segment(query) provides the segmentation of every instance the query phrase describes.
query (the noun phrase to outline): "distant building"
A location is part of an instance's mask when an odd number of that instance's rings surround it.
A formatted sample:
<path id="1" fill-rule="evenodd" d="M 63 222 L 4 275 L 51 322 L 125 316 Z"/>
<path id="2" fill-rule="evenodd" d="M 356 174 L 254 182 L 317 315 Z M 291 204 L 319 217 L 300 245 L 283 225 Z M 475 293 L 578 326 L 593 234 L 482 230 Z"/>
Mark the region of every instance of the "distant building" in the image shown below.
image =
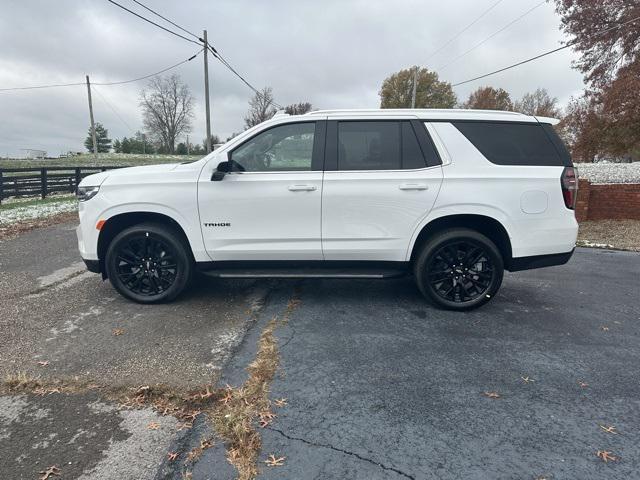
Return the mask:
<path id="1" fill-rule="evenodd" d="M 45 159 L 47 152 L 42 150 L 32 149 L 22 149 L 25 153 L 25 158 L 30 159 Z"/>

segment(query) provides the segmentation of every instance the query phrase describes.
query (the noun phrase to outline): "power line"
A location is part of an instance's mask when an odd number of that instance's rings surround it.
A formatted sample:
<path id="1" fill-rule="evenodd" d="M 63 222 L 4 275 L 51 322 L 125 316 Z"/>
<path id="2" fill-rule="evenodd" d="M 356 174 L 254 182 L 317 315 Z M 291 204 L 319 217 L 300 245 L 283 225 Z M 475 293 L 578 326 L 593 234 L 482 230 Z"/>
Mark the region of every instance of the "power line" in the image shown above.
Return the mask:
<path id="1" fill-rule="evenodd" d="M 95 89 L 95 84 L 92 85 L 94 91 L 97 93 L 104 102 L 112 111 L 116 116 L 126 127 L 130 132 L 133 132 L 133 129 L 124 119 L 118 112 L 116 109 L 106 98 L 96 87 Z"/>
<path id="2" fill-rule="evenodd" d="M 196 58 L 204 49 L 204 48 L 199 51 L 190 57 L 182 61 L 156 72 L 140 77 L 129 80 L 116 82 L 112 82 L 92 83 L 92 85 L 106 86 L 126 84 L 135 82 L 147 79 L 156 76 L 165 72 L 171 70 Z"/>
<path id="3" fill-rule="evenodd" d="M 213 46 L 208 41 L 205 46 L 219 61 L 235 75 L 252 90 L 261 97 L 261 93 L 238 72 Z M 108 1 L 134 15 L 174 35 L 193 43 L 201 44 L 197 42 L 181 35 L 160 25 L 133 11 L 121 5 L 113 0 L 108 0 Z M 136 3 L 155 15 L 197 39 L 204 44 L 204 40 L 188 30 L 187 30 L 176 23 L 163 16 L 154 10 L 148 7 L 138 0 L 132 0 Z M 282 110 L 283 107 L 274 101 L 269 102 Z"/>
<path id="4" fill-rule="evenodd" d="M 438 73 L 439 72 L 447 68 L 459 60 L 484 44 L 511 26 L 524 18 L 535 10 L 547 2 L 543 0 L 503 27 L 486 38 L 476 45 L 455 58 L 445 65 L 437 69 Z"/>
<path id="5" fill-rule="evenodd" d="M 53 88 L 62 87 L 77 86 L 81 85 L 85 85 L 85 82 L 76 82 L 78 83 L 55 84 L 44 85 L 36 86 L 18 87 L 0 88 L 0 92 L 7 91 L 32 90 L 37 89 Z"/>
<path id="6" fill-rule="evenodd" d="M 133 0 L 134 2 L 155 15 L 174 26 L 186 33 L 192 36 L 201 42 L 203 41 L 199 36 L 193 33 L 172 21 L 145 5 L 141 2 L 137 0 Z"/>
<path id="7" fill-rule="evenodd" d="M 165 68 L 157 72 L 140 77 L 128 80 L 115 82 L 92 82 L 92 85 L 105 86 L 118 85 L 136 82 L 142 80 L 155 76 L 175 68 L 196 58 L 204 49 L 202 49 L 187 59 Z M 0 92 L 7 91 L 29 90 L 51 88 L 85 85 L 85 82 L 77 82 L 79 83 L 55 84 L 21 87 L 0 88 Z"/>
<path id="8" fill-rule="evenodd" d="M 450 39 L 446 42 L 439 48 L 427 57 L 425 63 L 435 56 L 443 50 L 455 40 L 477 23 L 483 18 L 497 6 L 505 0 L 499 0 L 494 3 L 479 16 Z"/>
<path id="9" fill-rule="evenodd" d="M 465 81 L 452 84 L 452 87 L 456 87 L 462 85 L 494 75 L 505 71 L 531 62 L 557 52 L 571 47 L 577 43 L 577 39 L 561 47 L 556 48 L 535 56 L 489 73 L 475 77 Z M 595 33 L 589 37 L 596 37 L 613 30 L 618 29 L 627 25 L 635 22 L 640 19 L 640 15 L 632 19 L 622 23 Z"/>
<path id="10" fill-rule="evenodd" d="M 208 45 L 209 49 L 214 56 L 216 58 L 227 68 L 235 75 L 257 95 L 262 98 L 263 94 L 249 82 L 239 73 L 236 71 L 226 59 L 210 45 Z M 270 100 L 269 103 L 282 110 L 284 107 L 273 100 Z"/>
<path id="11" fill-rule="evenodd" d="M 199 44 L 199 42 L 193 40 L 186 37 L 163 26 L 129 9 L 118 3 L 113 0 L 106 0 L 124 10 L 145 21 L 175 36 L 183 39 L 187 41 L 192 43 Z"/>

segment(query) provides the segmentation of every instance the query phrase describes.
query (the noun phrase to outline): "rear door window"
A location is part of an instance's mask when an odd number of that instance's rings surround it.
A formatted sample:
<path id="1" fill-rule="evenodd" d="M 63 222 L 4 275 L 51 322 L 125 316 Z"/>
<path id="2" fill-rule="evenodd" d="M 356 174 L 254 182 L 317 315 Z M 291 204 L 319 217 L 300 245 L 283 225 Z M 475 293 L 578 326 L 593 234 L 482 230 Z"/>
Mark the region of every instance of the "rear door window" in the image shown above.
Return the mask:
<path id="1" fill-rule="evenodd" d="M 570 166 L 571 162 L 565 147 L 562 153 L 556 144 L 562 145 L 562 141 L 557 136 L 550 126 L 553 137 L 540 123 L 482 122 L 465 122 L 461 121 L 452 123 L 490 162 L 500 165 L 545 166 Z"/>
<path id="2" fill-rule="evenodd" d="M 384 121 L 339 121 L 337 127 L 337 170 L 387 170 L 418 169 L 425 168 L 427 164 L 421 144 L 410 121 Z M 434 156 L 434 164 L 436 153 L 429 150 L 429 154 Z M 425 140 L 424 144 L 431 148 L 431 144 Z"/>

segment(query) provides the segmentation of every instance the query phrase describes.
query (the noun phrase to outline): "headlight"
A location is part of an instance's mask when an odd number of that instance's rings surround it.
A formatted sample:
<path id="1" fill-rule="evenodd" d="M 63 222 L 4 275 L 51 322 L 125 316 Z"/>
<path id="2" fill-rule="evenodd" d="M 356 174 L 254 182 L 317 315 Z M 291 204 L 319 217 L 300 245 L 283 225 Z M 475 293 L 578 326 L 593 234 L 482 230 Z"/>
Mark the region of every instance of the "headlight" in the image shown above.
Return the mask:
<path id="1" fill-rule="evenodd" d="M 77 188 L 77 197 L 78 201 L 86 201 L 94 197 L 98 193 L 100 186 L 82 186 Z"/>

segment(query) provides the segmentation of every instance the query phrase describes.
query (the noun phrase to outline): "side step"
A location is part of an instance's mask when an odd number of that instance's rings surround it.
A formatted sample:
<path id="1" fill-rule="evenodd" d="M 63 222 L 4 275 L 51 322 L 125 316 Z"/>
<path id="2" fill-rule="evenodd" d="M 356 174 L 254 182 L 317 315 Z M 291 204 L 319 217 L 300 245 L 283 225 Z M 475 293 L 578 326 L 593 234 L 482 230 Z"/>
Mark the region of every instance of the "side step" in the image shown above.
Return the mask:
<path id="1" fill-rule="evenodd" d="M 341 265 L 331 266 L 276 266 L 270 267 L 259 266 L 237 265 L 216 265 L 216 261 L 198 269 L 204 274 L 220 278 L 289 278 L 293 279 L 306 278 L 351 279 L 377 279 L 396 278 L 409 274 L 408 264 L 400 263 L 391 266 L 386 265 L 382 266 L 375 265 L 369 266 L 358 265 L 351 267 L 345 267 Z"/>

